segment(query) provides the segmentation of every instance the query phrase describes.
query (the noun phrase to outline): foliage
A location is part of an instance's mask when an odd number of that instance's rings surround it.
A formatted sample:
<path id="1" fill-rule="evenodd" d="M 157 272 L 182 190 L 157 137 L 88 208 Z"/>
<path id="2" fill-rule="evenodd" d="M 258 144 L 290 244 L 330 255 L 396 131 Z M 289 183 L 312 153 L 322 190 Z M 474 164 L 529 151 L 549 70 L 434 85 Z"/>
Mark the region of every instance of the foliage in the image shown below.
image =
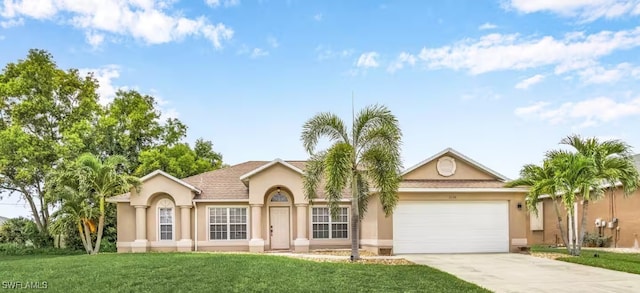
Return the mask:
<path id="1" fill-rule="evenodd" d="M 137 168 L 135 174 L 138 176 L 143 176 L 158 169 L 162 170 L 178 178 L 183 178 L 209 171 L 219 169 L 222 164 L 222 156 L 218 153 L 214 152 L 210 141 L 205 141 L 202 139 L 197 139 L 194 149 L 191 149 L 187 143 L 179 143 L 172 146 L 162 146 L 140 152 L 140 164 Z"/>
<path id="2" fill-rule="evenodd" d="M 570 256 L 557 258 L 557 260 L 590 266 L 619 271 L 636 274 L 640 274 L 640 253 L 623 253 L 609 252 L 597 250 L 592 250 L 584 249 L 580 256 Z M 532 247 L 532 252 L 553 252 L 566 254 L 566 251 L 554 248 Z"/>
<path id="3" fill-rule="evenodd" d="M 301 139 L 306 150 L 310 156 L 303 178 L 304 184 L 305 196 L 311 203 L 316 197 L 320 184 L 324 182 L 324 192 L 333 218 L 337 215 L 339 205 L 345 190 L 350 189 L 352 201 L 351 215 L 352 255 L 353 260 L 359 259 L 359 224 L 366 211 L 367 204 L 370 194 L 369 184 L 373 184 L 386 215 L 390 215 L 395 207 L 398 199 L 397 191 L 401 179 L 399 175 L 401 167 L 400 150 L 402 134 L 397 119 L 386 106 L 374 105 L 362 109 L 354 119 L 350 132 L 339 117 L 331 113 L 319 113 L 304 123 Z M 330 139 L 331 146 L 327 150 L 316 151 L 319 139 Z"/>
<path id="4" fill-rule="evenodd" d="M 48 247 L 42 247 L 28 246 L 23 244 L 11 243 L 0 243 L 0 255 L 6 256 L 10 256 L 43 255 L 73 255 L 80 254 L 83 252 L 79 250 L 67 249 L 63 249 Z"/>
<path id="5" fill-rule="evenodd" d="M 464 281 L 454 276 L 424 265 L 375 265 L 351 263 L 337 263 L 319 262 L 268 255 L 167 253 L 145 253 L 143 254 L 102 254 L 91 258 L 85 255 L 48 258 L 16 257 L 8 261 L 0 261 L 0 270 L 6 280 L 47 280 L 49 288 L 63 292 L 86 292 L 88 287 L 97 292 L 121 292 L 123 287 L 132 292 L 208 292 L 212 291 L 227 292 L 490 292 L 473 284 Z"/>
<path id="6" fill-rule="evenodd" d="M 7 243 L 19 245 L 27 245 L 35 247 L 43 247 L 48 245 L 52 240 L 47 234 L 39 231 L 34 221 L 21 217 L 18 218 L 14 218 L 6 220 L 0 227 L 0 243 Z"/>
<path id="7" fill-rule="evenodd" d="M 601 236 L 595 233 L 586 233 L 584 237 L 583 244 L 584 246 L 589 247 L 607 247 L 610 245 L 612 238 L 611 236 Z"/>

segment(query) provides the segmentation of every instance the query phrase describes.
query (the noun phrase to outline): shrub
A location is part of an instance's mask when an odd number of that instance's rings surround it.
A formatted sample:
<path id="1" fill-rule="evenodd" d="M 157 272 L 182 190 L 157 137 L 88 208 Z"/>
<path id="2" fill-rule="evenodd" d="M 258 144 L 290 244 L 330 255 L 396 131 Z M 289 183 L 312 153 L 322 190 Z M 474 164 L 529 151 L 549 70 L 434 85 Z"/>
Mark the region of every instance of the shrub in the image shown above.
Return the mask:
<path id="1" fill-rule="evenodd" d="M 606 247 L 610 246 L 611 241 L 612 237 L 610 236 L 602 236 L 595 234 L 590 233 L 586 233 L 583 244 L 583 246 L 590 247 Z"/>
<path id="2" fill-rule="evenodd" d="M 34 221 L 21 217 L 7 220 L 0 228 L 0 243 L 13 243 L 23 245 L 32 245 L 36 247 L 46 247 L 52 245 L 52 239 L 48 234 L 39 231 Z"/>
<path id="3" fill-rule="evenodd" d="M 82 251 L 68 249 L 50 248 L 52 247 L 38 248 L 33 246 L 29 246 L 21 244 L 13 243 L 0 243 L 0 255 L 16 255 L 20 256 L 25 255 L 70 255 L 81 254 L 84 252 Z"/>

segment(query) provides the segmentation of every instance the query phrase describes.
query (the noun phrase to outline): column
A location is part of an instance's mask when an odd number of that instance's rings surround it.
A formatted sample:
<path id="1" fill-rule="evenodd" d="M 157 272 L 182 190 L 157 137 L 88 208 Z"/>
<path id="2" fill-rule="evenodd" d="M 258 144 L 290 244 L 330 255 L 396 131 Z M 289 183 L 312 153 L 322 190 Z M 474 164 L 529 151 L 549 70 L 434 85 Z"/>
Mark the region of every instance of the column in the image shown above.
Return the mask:
<path id="1" fill-rule="evenodd" d="M 181 239 L 177 243 L 177 251 L 192 251 L 193 242 L 191 238 L 191 211 L 190 213 L 191 205 L 187 206 L 180 206 L 181 224 Z"/>
<path id="2" fill-rule="evenodd" d="M 309 252 L 309 241 L 307 237 L 308 217 L 307 213 L 308 209 L 308 204 L 304 203 L 300 203 L 295 205 L 296 206 L 297 222 L 297 233 L 295 241 L 294 239 L 295 252 Z"/>
<path id="3" fill-rule="evenodd" d="M 261 234 L 262 230 L 262 212 L 263 204 L 251 204 L 251 239 L 249 242 L 249 247 L 251 252 L 264 252 L 264 241 Z"/>
<path id="4" fill-rule="evenodd" d="M 135 206 L 136 214 L 136 220 L 135 225 L 136 237 L 135 241 L 131 244 L 131 248 L 132 252 L 146 252 L 148 249 L 148 242 L 146 232 L 146 212 L 147 206 L 144 205 L 140 206 Z"/>

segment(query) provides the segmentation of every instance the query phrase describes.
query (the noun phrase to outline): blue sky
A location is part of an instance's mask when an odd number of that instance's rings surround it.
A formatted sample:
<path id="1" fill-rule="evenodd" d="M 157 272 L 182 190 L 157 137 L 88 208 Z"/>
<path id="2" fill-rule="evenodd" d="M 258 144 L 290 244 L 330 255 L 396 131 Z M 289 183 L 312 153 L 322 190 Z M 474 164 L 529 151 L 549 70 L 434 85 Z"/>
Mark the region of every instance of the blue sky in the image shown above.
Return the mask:
<path id="1" fill-rule="evenodd" d="M 60 67 L 94 72 L 101 83 L 101 99 L 107 103 L 117 88 L 133 88 L 159 98 L 164 117 L 178 117 L 189 126 L 188 142 L 201 137 L 213 141 L 215 149 L 223 154 L 226 163 L 233 164 L 249 160 L 306 159 L 299 137 L 303 122 L 318 112 L 332 111 L 350 120 L 352 91 L 357 108 L 376 103 L 388 105 L 399 118 L 404 133 L 403 160 L 407 168 L 449 146 L 513 179 L 523 164 L 540 162 L 545 151 L 556 147 L 560 139 L 569 134 L 623 139 L 640 151 L 640 0 L 568 0 L 400 1 L 150 0 L 8 0 L 0 5 L 0 64 L 24 58 L 31 47 L 51 51 Z M 0 216 L 29 215 L 16 197 L 0 201 Z"/>

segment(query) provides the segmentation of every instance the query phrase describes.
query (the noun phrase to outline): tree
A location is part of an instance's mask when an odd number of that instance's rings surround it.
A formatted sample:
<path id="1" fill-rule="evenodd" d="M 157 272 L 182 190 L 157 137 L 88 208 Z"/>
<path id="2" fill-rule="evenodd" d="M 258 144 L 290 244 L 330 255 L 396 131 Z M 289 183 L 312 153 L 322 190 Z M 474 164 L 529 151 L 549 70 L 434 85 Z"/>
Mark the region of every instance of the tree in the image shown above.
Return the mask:
<path id="1" fill-rule="evenodd" d="M 587 214 L 590 200 L 598 200 L 600 196 L 604 194 L 607 188 L 614 192 L 615 187 L 618 183 L 622 184 L 623 195 L 628 196 L 638 189 L 640 180 L 640 176 L 634 164 L 634 160 L 632 155 L 631 146 L 620 140 L 607 140 L 602 142 L 596 138 L 583 138 L 578 135 L 572 135 L 562 139 L 561 144 L 568 145 L 574 148 L 577 153 L 588 158 L 592 161 L 595 172 L 595 180 L 601 184 L 595 187 L 597 190 L 584 190 L 582 196 L 582 208 L 581 229 L 578 248 L 581 248 L 586 234 L 587 224 Z"/>
<path id="2" fill-rule="evenodd" d="M 191 149 L 187 143 L 179 143 L 172 146 L 162 146 L 142 151 L 139 160 L 140 164 L 136 169 L 135 174 L 138 176 L 143 176 L 155 170 L 160 169 L 178 178 L 182 178 L 213 170 L 220 169 L 222 162 L 222 156 L 212 150 L 212 143 L 198 138 L 194 149 Z"/>
<path id="3" fill-rule="evenodd" d="M 66 71 L 58 68 L 50 54 L 43 50 L 32 49 L 24 60 L 7 64 L 0 75 L 0 191 L 20 194 L 28 204 L 39 231 L 46 232 L 49 221 L 49 203 L 45 200 L 44 177 L 64 159 L 74 157 L 93 139 L 90 132 L 85 131 L 94 119 L 99 108 L 98 97 L 96 93 L 97 83 L 92 75 L 81 77 L 78 70 L 72 69 Z"/>
<path id="4" fill-rule="evenodd" d="M 140 184 L 139 179 L 123 172 L 127 167 L 127 160 L 122 156 L 111 156 L 102 161 L 93 154 L 87 153 L 78 157 L 70 167 L 59 171 L 57 182 L 61 185 L 56 189 L 64 188 L 70 190 L 68 198 L 62 201 L 62 211 L 70 214 L 77 219 L 83 219 L 83 229 L 78 229 L 85 234 L 83 242 L 91 254 L 96 254 L 100 251 L 106 212 L 105 199 L 126 192 L 132 187 L 138 188 Z M 95 230 L 90 215 L 93 209 L 98 211 L 98 224 Z M 94 231 L 97 233 L 95 246 L 91 248 L 91 235 Z"/>
<path id="5" fill-rule="evenodd" d="M 520 172 L 520 178 L 508 182 L 505 187 L 510 188 L 522 186 L 530 187 L 525 201 L 528 211 L 538 214 L 537 204 L 543 200 L 543 195 L 548 195 L 552 201 L 557 219 L 557 228 L 559 229 L 563 243 L 568 250 L 569 248 L 569 243 L 567 235 L 564 230 L 562 215 L 560 211 L 558 200 L 558 190 L 557 190 L 554 166 L 550 159 L 545 159 L 541 166 L 533 164 L 528 164 L 523 167 Z"/>
<path id="6" fill-rule="evenodd" d="M 401 167 L 400 150 L 402 135 L 397 119 L 386 106 L 374 105 L 362 109 L 353 120 L 351 132 L 349 133 L 345 124 L 337 115 L 330 113 L 319 113 L 304 123 L 301 139 L 306 150 L 310 156 L 303 177 L 305 196 L 311 203 L 316 196 L 320 183 L 324 183 L 324 191 L 332 217 L 336 217 L 343 192 L 350 187 L 351 199 L 351 218 L 352 260 L 359 260 L 359 224 L 365 213 L 370 194 L 370 183 L 375 188 L 385 214 L 389 216 L 397 204 L 398 198 L 397 192 L 401 178 L 399 174 Z M 331 146 L 324 150 L 316 151 L 319 139 L 330 139 Z"/>

